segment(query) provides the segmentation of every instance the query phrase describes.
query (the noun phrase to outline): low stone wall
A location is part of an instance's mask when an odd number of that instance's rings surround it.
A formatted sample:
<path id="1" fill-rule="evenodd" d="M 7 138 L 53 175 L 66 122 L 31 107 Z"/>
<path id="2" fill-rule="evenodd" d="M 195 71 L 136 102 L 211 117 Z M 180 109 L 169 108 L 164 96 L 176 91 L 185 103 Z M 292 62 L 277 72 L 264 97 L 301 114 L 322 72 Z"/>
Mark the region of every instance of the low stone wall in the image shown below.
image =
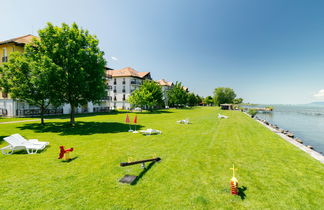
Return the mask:
<path id="1" fill-rule="evenodd" d="M 313 146 L 309 145 L 304 145 L 302 140 L 298 138 L 296 138 L 294 134 L 291 132 L 278 127 L 279 126 L 270 123 L 265 120 L 255 117 L 254 119 L 258 122 L 263 125 L 270 130 L 278 135 L 285 140 L 294 145 L 300 149 L 304 151 L 310 155 L 314 158 L 318 160 L 322 163 L 324 164 L 324 158 L 323 154 L 314 150 Z"/>

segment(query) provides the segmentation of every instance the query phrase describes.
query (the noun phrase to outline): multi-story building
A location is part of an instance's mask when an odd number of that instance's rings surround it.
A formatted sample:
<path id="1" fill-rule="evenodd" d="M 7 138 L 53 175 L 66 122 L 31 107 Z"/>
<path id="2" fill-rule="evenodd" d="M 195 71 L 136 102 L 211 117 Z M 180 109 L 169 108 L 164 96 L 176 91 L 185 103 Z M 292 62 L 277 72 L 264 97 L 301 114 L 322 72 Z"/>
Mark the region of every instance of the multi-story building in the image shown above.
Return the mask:
<path id="1" fill-rule="evenodd" d="M 25 44 L 29 43 L 32 39 L 37 37 L 31 35 L 27 35 L 19 37 L 3 41 L 0 42 L 0 65 L 3 65 L 3 63 L 8 62 L 11 53 L 14 52 L 23 52 Z M 20 114 L 22 110 L 35 108 L 24 102 L 12 99 L 9 93 L 9 95 L 4 92 L 1 92 L 1 88 L 0 90 L 0 115 L 11 116 L 15 116 Z"/>
<path id="2" fill-rule="evenodd" d="M 116 70 L 107 70 L 106 73 L 108 78 L 108 92 L 107 94 L 109 99 L 111 99 L 109 106 L 113 109 L 130 109 L 131 107 L 127 100 L 131 93 L 138 88 L 142 84 L 144 80 L 151 80 L 151 77 L 150 72 L 139 72 L 129 67 L 127 67 L 122 69 Z"/>
<path id="3" fill-rule="evenodd" d="M 0 89 L 0 116 L 9 116 L 7 117 L 19 116 L 38 115 L 40 111 L 38 107 L 32 106 L 26 102 L 13 99 L 11 97 Z M 10 53 L 20 51 L 18 52 L 23 52 L 26 44 L 32 41 L 32 39 L 38 37 L 31 35 L 27 35 L 19 37 L 0 42 L 0 65 L 9 61 Z M 89 102 L 85 105 L 77 108 L 76 112 L 81 113 L 86 112 L 90 112 L 107 111 L 109 108 L 109 98 L 108 96 L 102 99 L 100 103 L 96 104 Z M 47 114 L 70 114 L 70 107 L 67 103 L 59 107 L 51 107 L 51 105 L 47 111 Z M 112 69 L 106 68 L 107 71 Z"/>
<path id="4" fill-rule="evenodd" d="M 162 90 L 164 103 L 165 103 L 165 107 L 168 107 L 168 100 L 167 91 L 171 89 L 173 85 L 173 83 L 172 82 L 168 82 L 164 79 L 159 80 L 155 81 L 161 86 Z"/>
<path id="5" fill-rule="evenodd" d="M 87 112 L 91 112 L 106 111 L 110 109 L 130 109 L 130 105 L 127 100 L 131 93 L 141 85 L 143 81 L 147 79 L 151 80 L 150 72 L 139 72 L 129 67 L 118 70 L 114 70 L 106 67 L 107 91 L 106 89 L 107 94 L 100 102 L 95 104 L 89 101 L 86 105 L 77 108 L 76 112 L 80 113 Z M 32 106 L 25 102 L 13 99 L 7 94 L 0 89 L 0 116 L 10 116 L 8 117 L 16 116 L 37 115 L 40 108 Z M 8 61 L 11 53 L 16 51 L 23 52 L 24 50 L 24 46 L 36 37 L 32 35 L 26 35 L 20 37 L 0 42 L 0 65 Z M 70 114 L 70 104 L 65 104 L 57 108 L 47 111 L 53 114 Z"/>

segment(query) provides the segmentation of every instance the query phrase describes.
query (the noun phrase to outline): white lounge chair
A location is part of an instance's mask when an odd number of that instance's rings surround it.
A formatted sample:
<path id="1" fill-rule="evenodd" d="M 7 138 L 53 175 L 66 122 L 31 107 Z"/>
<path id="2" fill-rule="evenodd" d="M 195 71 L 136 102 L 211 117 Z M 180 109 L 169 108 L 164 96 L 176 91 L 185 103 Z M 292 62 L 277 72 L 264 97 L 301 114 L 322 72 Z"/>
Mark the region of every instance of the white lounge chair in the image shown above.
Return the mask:
<path id="1" fill-rule="evenodd" d="M 36 139 L 32 139 L 28 140 L 24 138 L 24 137 L 19 134 L 12 134 L 14 135 L 10 135 L 14 138 L 18 140 L 18 142 L 23 143 L 21 144 L 25 143 L 40 144 L 38 145 L 46 146 L 50 143 L 49 142 L 45 142 L 39 141 Z"/>
<path id="2" fill-rule="evenodd" d="M 43 150 L 48 144 L 48 142 L 39 142 L 38 140 L 37 143 L 32 143 L 37 141 L 32 140 L 33 141 L 30 141 L 22 142 L 16 138 L 12 136 L 8 136 L 10 137 L 5 137 L 4 139 L 9 145 L 5 147 L 1 148 L 2 154 L 6 155 L 11 154 L 15 151 L 20 150 L 26 150 L 28 154 L 35 154 L 39 151 L 37 150 Z"/>
<path id="3" fill-rule="evenodd" d="M 220 119 L 224 118 L 222 119 L 228 119 L 229 117 L 224 115 L 218 114 L 218 118 Z"/>
<path id="4" fill-rule="evenodd" d="M 162 132 L 161 131 L 153 129 L 147 129 L 145 130 L 141 130 L 140 133 L 142 133 L 144 135 L 161 134 Z"/>
<path id="5" fill-rule="evenodd" d="M 189 124 L 190 122 L 190 121 L 186 119 L 187 120 L 182 120 L 176 121 L 177 123 L 182 124 Z"/>

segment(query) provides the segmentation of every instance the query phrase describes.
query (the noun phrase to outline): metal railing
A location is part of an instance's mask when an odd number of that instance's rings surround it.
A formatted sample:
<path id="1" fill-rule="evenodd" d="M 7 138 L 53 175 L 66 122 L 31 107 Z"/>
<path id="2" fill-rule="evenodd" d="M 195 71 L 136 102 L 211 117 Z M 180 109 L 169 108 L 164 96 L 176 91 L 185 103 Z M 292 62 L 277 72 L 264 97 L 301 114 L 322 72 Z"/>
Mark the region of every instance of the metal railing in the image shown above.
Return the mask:
<path id="1" fill-rule="evenodd" d="M 94 107 L 93 110 L 93 112 L 109 112 L 110 110 L 110 108 L 108 107 Z"/>

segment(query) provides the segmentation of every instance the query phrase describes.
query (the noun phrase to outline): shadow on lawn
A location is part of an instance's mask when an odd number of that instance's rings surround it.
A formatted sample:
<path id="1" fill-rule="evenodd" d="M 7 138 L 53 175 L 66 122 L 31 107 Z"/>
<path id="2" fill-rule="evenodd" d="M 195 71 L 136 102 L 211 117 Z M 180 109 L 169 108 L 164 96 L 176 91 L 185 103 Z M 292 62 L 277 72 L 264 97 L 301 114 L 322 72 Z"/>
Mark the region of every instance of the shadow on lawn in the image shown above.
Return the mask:
<path id="1" fill-rule="evenodd" d="M 4 140 L 2 139 L 8 136 L 0 136 L 0 145 Z"/>
<path id="2" fill-rule="evenodd" d="M 76 122 L 75 126 L 71 126 L 69 122 L 58 122 L 46 123 L 44 126 L 38 123 L 26 124 L 23 125 L 19 127 L 18 128 L 22 130 L 32 130 L 39 133 L 60 133 L 60 135 L 87 135 L 98 134 L 111 133 L 128 132 L 129 128 L 128 124 L 113 122 L 86 122 L 78 121 L 80 122 Z M 143 126 L 139 125 L 135 126 L 139 131 Z"/>
<path id="3" fill-rule="evenodd" d="M 143 170 L 131 184 L 132 185 L 136 185 L 139 180 L 149 171 L 156 162 L 154 162 L 156 161 L 152 162 L 145 168 Z"/>
<path id="4" fill-rule="evenodd" d="M 75 118 L 77 121 L 77 118 L 88 117 L 98 116 L 103 115 L 115 115 L 119 113 L 116 111 L 112 111 L 110 112 L 102 112 L 86 113 L 79 113 L 75 114 Z M 45 116 L 45 119 L 70 119 L 70 114 L 66 114 L 62 115 L 51 115 Z"/>
<path id="5" fill-rule="evenodd" d="M 164 110 L 153 110 L 152 112 L 148 111 L 142 112 L 131 112 L 129 113 L 140 114 L 163 114 L 174 113 L 172 111 Z"/>
<path id="6" fill-rule="evenodd" d="M 67 163 L 72 162 L 73 161 L 79 158 L 77 157 L 79 156 L 76 156 L 67 160 L 63 160 L 60 162 Z"/>
<path id="7" fill-rule="evenodd" d="M 241 187 L 239 187 L 238 190 L 238 197 L 239 195 L 241 199 L 244 200 L 246 196 L 245 192 L 247 189 L 247 187 L 243 186 Z"/>

